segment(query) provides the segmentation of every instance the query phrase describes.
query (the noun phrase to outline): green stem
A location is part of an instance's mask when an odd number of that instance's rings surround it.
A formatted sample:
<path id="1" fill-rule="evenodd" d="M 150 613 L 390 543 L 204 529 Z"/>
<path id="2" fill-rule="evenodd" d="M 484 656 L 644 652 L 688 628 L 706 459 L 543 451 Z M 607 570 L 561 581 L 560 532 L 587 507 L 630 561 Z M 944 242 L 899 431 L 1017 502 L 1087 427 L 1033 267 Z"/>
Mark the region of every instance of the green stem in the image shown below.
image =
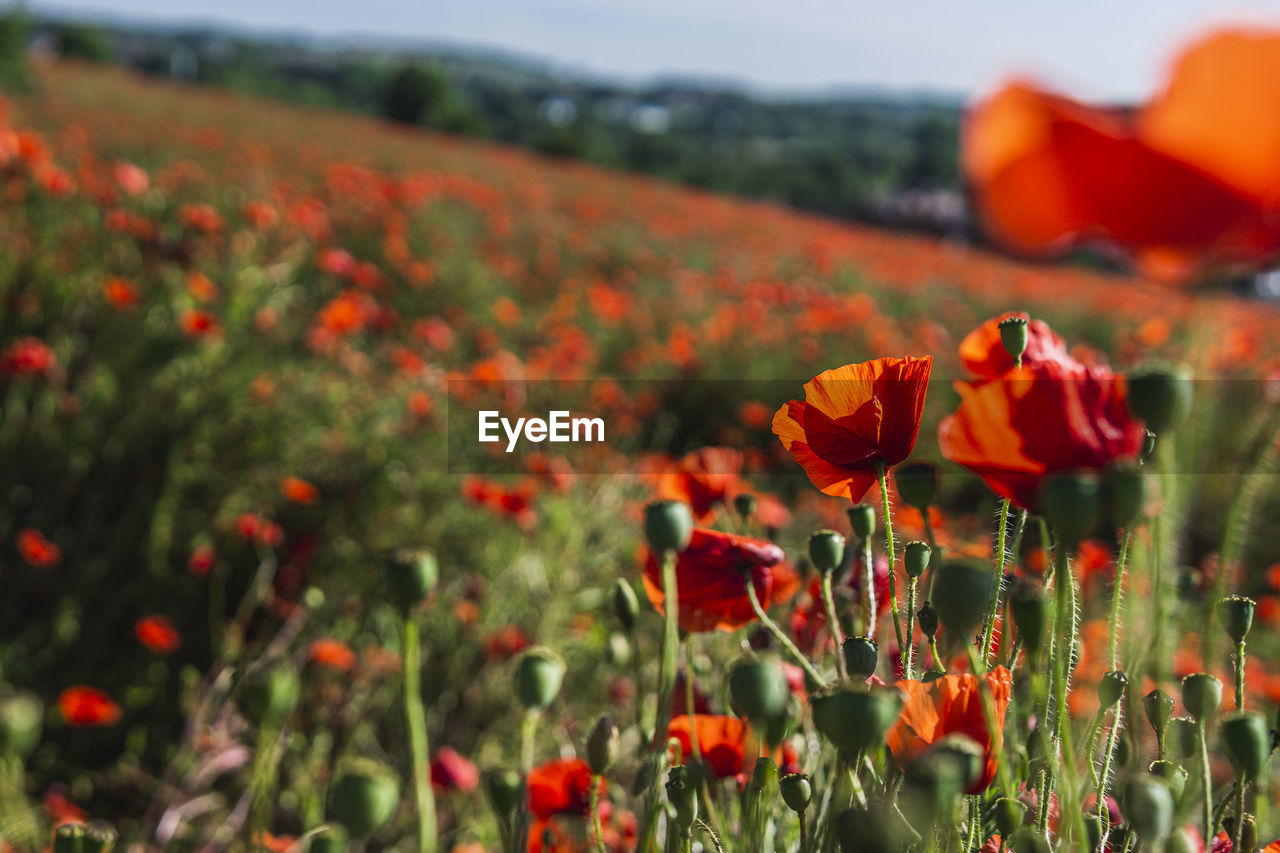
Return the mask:
<path id="1" fill-rule="evenodd" d="M 746 577 L 745 585 L 751 605 L 757 617 L 763 626 L 778 640 L 780 644 L 805 671 L 817 686 L 825 686 L 826 682 L 813 666 L 804 654 L 799 650 L 785 633 L 767 614 L 762 608 L 750 577 Z"/>
<path id="2" fill-rule="evenodd" d="M 411 762 L 418 816 L 418 836 L 420 853 L 434 853 L 436 840 L 434 797 L 428 778 L 428 743 L 425 716 L 420 687 L 420 646 L 419 631 L 414 613 L 405 613 L 403 633 L 405 711 L 410 740 Z"/>
<path id="3" fill-rule="evenodd" d="M 1246 784 L 1246 779 L 1244 773 L 1239 773 L 1237 777 L 1237 799 L 1236 824 L 1232 851 L 1243 851 L 1242 839 L 1244 828 Z"/>
<path id="4" fill-rule="evenodd" d="M 652 773 L 648 801 L 639 844 L 636 849 L 641 853 L 648 853 L 656 830 L 661 784 L 659 771 L 665 754 L 670 721 L 679 643 L 678 614 L 679 604 L 675 553 L 668 551 L 662 555 L 664 606 L 664 629 L 660 662 L 658 704 L 648 762 Z"/>
<path id="5" fill-rule="evenodd" d="M 878 478 L 881 493 L 887 550 L 889 561 L 889 583 L 890 605 L 898 646 L 905 660 L 908 653 L 904 640 L 899 608 L 896 593 L 896 557 L 895 542 L 892 524 L 890 500 L 887 485 L 886 469 L 883 460 L 877 460 Z M 872 566 L 868 565 L 867 570 L 869 574 L 873 572 Z"/>
<path id="6" fill-rule="evenodd" d="M 1000 596 L 1003 584 L 1007 558 L 1006 541 L 1010 501 L 1006 498 L 1001 503 L 997 536 L 997 573 L 996 582 L 993 586 L 992 597 L 987 610 L 980 646 L 983 672 L 987 668 L 990 657 L 995 618 L 998 612 Z"/>
<path id="7" fill-rule="evenodd" d="M 1213 843 L 1215 824 L 1213 815 L 1212 794 L 1212 783 L 1207 745 L 1206 723 L 1201 718 L 1197 723 L 1200 752 L 1201 775 L 1204 831 L 1204 837 L 1206 849 L 1210 849 Z"/>
<path id="8" fill-rule="evenodd" d="M 1119 621 L 1124 589 L 1124 574 L 1131 537 L 1131 528 L 1125 528 L 1116 567 L 1109 624 L 1109 649 L 1110 669 L 1119 670 Z"/>
<path id="9" fill-rule="evenodd" d="M 906 631 L 907 645 L 904 665 L 907 679 L 912 679 L 914 675 L 915 643 L 915 616 L 917 593 L 917 578 L 911 576 L 908 580 L 907 605 L 907 624 Z"/>
<path id="10" fill-rule="evenodd" d="M 874 640 L 878 608 L 876 597 L 873 550 L 871 537 L 867 536 L 863 541 L 864 553 L 864 584 L 865 588 L 864 597 L 867 611 L 866 622 L 866 638 Z"/>
<path id="11" fill-rule="evenodd" d="M 603 837 L 603 826 L 600 818 L 599 799 L 599 790 L 602 778 L 599 774 L 591 774 L 591 786 L 589 796 L 589 806 L 591 814 L 593 833 L 593 846 L 597 853 L 606 853 Z"/>
<path id="12" fill-rule="evenodd" d="M 1096 795 L 1097 799 L 1096 808 L 1097 814 L 1102 826 L 1101 836 L 1105 839 L 1109 832 L 1110 813 L 1106 806 L 1105 797 L 1110 781 L 1112 758 L 1117 745 L 1119 734 L 1122 728 L 1122 708 L 1125 700 L 1122 698 L 1113 711 L 1112 722 L 1104 748 L 1104 753 L 1099 788 Z"/>
<path id="13" fill-rule="evenodd" d="M 808 853 L 809 847 L 809 842 L 806 815 L 805 810 L 801 810 L 798 814 L 800 839 L 799 853 Z"/>
<path id="14" fill-rule="evenodd" d="M 1246 663 L 1245 642 L 1242 638 L 1236 643 L 1235 658 L 1235 706 L 1237 711 L 1244 710 L 1245 692 L 1245 667 Z"/>
<path id="15" fill-rule="evenodd" d="M 835 650 L 838 674 L 842 680 L 848 676 L 842 651 L 843 639 L 843 633 L 838 621 L 832 588 L 832 574 L 830 570 L 822 571 L 821 592 L 831 633 L 836 645 Z"/>
<path id="16" fill-rule="evenodd" d="M 516 849 L 520 853 L 527 850 L 529 845 L 530 817 L 528 780 L 533 767 L 534 753 L 534 738 L 537 717 L 536 712 L 526 711 L 521 724 L 520 740 L 521 746 L 521 760 L 520 764 L 521 788 L 516 837 L 517 842 Z"/>
<path id="17" fill-rule="evenodd" d="M 926 600 L 932 599 L 933 583 L 937 568 L 943 563 L 943 553 L 937 543 L 929 512 L 927 508 L 922 514 L 926 542 L 929 544 L 932 556 L 930 563 L 929 578 L 926 593 Z"/>

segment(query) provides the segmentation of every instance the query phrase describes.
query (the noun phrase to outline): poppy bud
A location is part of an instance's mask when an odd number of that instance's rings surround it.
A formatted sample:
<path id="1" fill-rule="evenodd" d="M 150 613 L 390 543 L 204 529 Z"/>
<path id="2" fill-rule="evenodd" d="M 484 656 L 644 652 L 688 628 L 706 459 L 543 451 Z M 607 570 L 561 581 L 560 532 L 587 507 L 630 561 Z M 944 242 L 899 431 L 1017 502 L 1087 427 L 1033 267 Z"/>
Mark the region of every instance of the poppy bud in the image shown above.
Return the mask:
<path id="1" fill-rule="evenodd" d="M 1241 833 L 1241 851 L 1255 851 L 1258 845 L 1258 837 L 1256 819 L 1252 814 L 1245 813 L 1243 829 Z M 1232 815 L 1223 818 L 1223 828 L 1229 837 L 1234 839 L 1237 827 L 1236 816 Z"/>
<path id="2" fill-rule="evenodd" d="M 535 647 L 524 652 L 517 664 L 516 675 L 516 693 L 519 700 L 527 711 L 542 711 L 552 703 L 558 694 L 565 671 L 565 664 L 560 657 L 548 649 L 541 647 Z"/>
<path id="3" fill-rule="evenodd" d="M 12 693 L 0 696 L 0 755 L 13 755 L 23 759 L 29 755 L 40 742 L 43 720 L 43 711 L 41 703 L 33 695 L 26 693 Z"/>
<path id="4" fill-rule="evenodd" d="M 820 572 L 832 572 L 839 568 L 843 560 L 845 540 L 839 533 L 831 530 L 821 530 L 812 534 L 809 539 L 809 557 Z"/>
<path id="5" fill-rule="evenodd" d="M 332 817 L 355 838 L 366 839 L 383 827 L 392 817 L 398 804 L 400 793 L 398 783 L 389 770 L 371 762 L 361 762 L 339 776 L 332 786 Z"/>
<path id="6" fill-rule="evenodd" d="M 1008 797 L 1001 797 L 995 801 L 994 817 L 997 830 L 1003 839 L 1009 839 L 1024 824 L 1028 806 L 1016 798 Z"/>
<path id="7" fill-rule="evenodd" d="M 606 653 L 607 660 L 612 664 L 620 667 L 628 665 L 632 659 L 633 651 L 632 646 L 625 635 L 619 632 L 612 632 L 609 637 Z"/>
<path id="8" fill-rule="evenodd" d="M 1207 673 L 1194 673 L 1183 678 L 1181 684 L 1182 705 L 1195 719 L 1197 723 L 1206 723 L 1220 706 L 1222 695 L 1222 684 L 1217 677 Z"/>
<path id="9" fill-rule="evenodd" d="M 961 790 L 967 790 L 979 780 L 985 768 L 985 757 L 983 749 L 971 736 L 961 733 L 954 733 L 946 736 L 937 743 L 930 752 L 955 766 L 961 785 Z"/>
<path id="10" fill-rule="evenodd" d="M 775 762 L 770 757 L 761 757 L 756 760 L 747 792 L 747 810 L 749 816 L 754 816 L 758 819 L 771 813 L 779 787 L 779 771 Z"/>
<path id="11" fill-rule="evenodd" d="M 1051 848 L 1045 838 L 1031 827 L 1024 826 L 1016 831 L 1008 840 L 1008 848 L 1015 853 L 1050 853 Z"/>
<path id="12" fill-rule="evenodd" d="M 689 832 L 698 818 L 697 786 L 691 778 L 687 766 L 679 765 L 669 771 L 666 789 L 668 798 L 674 808 L 676 825 L 684 832 Z"/>
<path id="13" fill-rule="evenodd" d="M 918 623 L 921 631 L 928 639 L 932 640 L 936 637 L 939 626 L 939 620 L 937 610 L 933 606 L 931 602 L 926 601 L 917 614 Z"/>
<path id="14" fill-rule="evenodd" d="M 898 466 L 894 471 L 894 479 L 898 494 L 906 504 L 922 512 L 926 512 L 936 499 L 938 491 L 939 476 L 937 466 L 927 462 L 914 462 Z"/>
<path id="15" fill-rule="evenodd" d="M 1108 524 L 1114 527 L 1129 527 L 1140 519 L 1146 500 L 1146 480 L 1140 469 L 1134 465 L 1121 463 L 1108 467 L 1102 477 L 1102 496 L 1103 514 Z"/>
<path id="16" fill-rule="evenodd" d="M 312 836 L 307 847 L 309 853 L 344 853 L 348 848 L 348 839 L 335 827 L 329 827 Z"/>
<path id="17" fill-rule="evenodd" d="M 875 508 L 868 504 L 856 504 L 848 509 L 847 513 L 854 534 L 861 539 L 867 539 L 875 533 L 877 526 Z"/>
<path id="18" fill-rule="evenodd" d="M 1244 641 L 1252 625 L 1256 602 L 1247 597 L 1238 595 L 1230 595 L 1220 600 L 1217 605 L 1217 615 L 1224 629 L 1234 642 L 1239 643 Z"/>
<path id="19" fill-rule="evenodd" d="M 1108 708 L 1120 701 L 1128 684 L 1127 677 L 1124 672 L 1116 670 L 1105 673 L 1099 685 L 1098 694 L 1102 709 Z"/>
<path id="20" fill-rule="evenodd" d="M 874 673 L 878 664 L 878 646 L 872 639 L 865 637 L 848 637 L 843 642 L 842 651 L 849 676 L 854 679 L 859 679 L 864 681 Z"/>
<path id="21" fill-rule="evenodd" d="M 1023 580 L 1014 584 L 1009 597 L 1009 605 L 1014 624 L 1027 655 L 1033 659 L 1037 657 L 1044 645 L 1051 604 L 1049 597 L 1041 583 L 1028 580 Z"/>
<path id="22" fill-rule="evenodd" d="M 996 579 L 992 571 L 984 565 L 966 561 L 946 562 L 937 572 L 932 581 L 934 588 L 932 599 L 942 625 L 955 636 L 966 637 L 981 622 L 988 608 L 992 595 L 992 589 Z"/>
<path id="23" fill-rule="evenodd" d="M 1139 776 L 1130 780 L 1124 789 L 1123 812 L 1129 824 L 1146 844 L 1158 849 L 1159 842 L 1168 835 L 1172 826 L 1173 812 L 1173 798 L 1169 787 L 1160 780 L 1150 777 Z"/>
<path id="24" fill-rule="evenodd" d="M 1185 789 L 1185 785 L 1189 774 L 1183 767 L 1167 760 L 1155 760 L 1149 766 L 1149 772 L 1169 785 L 1175 804 L 1180 800 Z"/>
<path id="25" fill-rule="evenodd" d="M 744 658 L 736 663 L 729 672 L 728 682 L 732 704 L 745 717 L 758 725 L 766 723 L 785 714 L 790 693 L 786 677 L 779 667 L 770 663 L 750 658 Z"/>
<path id="26" fill-rule="evenodd" d="M 907 543 L 904 550 L 904 567 L 908 575 L 913 578 L 919 578 L 925 571 L 929 564 L 931 556 L 931 550 L 928 544 L 922 541 L 916 540 Z"/>
<path id="27" fill-rule="evenodd" d="M 1021 316 L 1011 316 L 1005 318 L 998 323 L 998 328 L 1004 349 L 1016 363 L 1020 364 L 1028 342 L 1028 319 Z"/>
<path id="28" fill-rule="evenodd" d="M 1191 716 L 1179 716 L 1170 719 L 1166 739 L 1178 756 L 1185 759 L 1197 753 L 1199 748 L 1198 732 L 1196 723 Z"/>
<path id="29" fill-rule="evenodd" d="M 1134 369 L 1125 378 L 1129 411 L 1155 433 L 1162 434 L 1179 426 L 1186 421 L 1192 406 L 1193 392 L 1190 368 L 1184 365 L 1160 364 L 1150 364 Z"/>
<path id="30" fill-rule="evenodd" d="M 1157 440 L 1156 434 L 1150 429 L 1144 429 L 1144 437 L 1143 446 L 1140 452 L 1140 460 L 1144 462 L 1151 458 L 1156 446 Z"/>
<path id="31" fill-rule="evenodd" d="M 779 784 L 781 796 L 788 808 L 797 813 L 802 813 L 807 809 L 812 797 L 812 786 L 809 777 L 802 773 L 790 773 L 781 778 Z"/>
<path id="32" fill-rule="evenodd" d="M 96 820 L 91 822 L 86 829 L 82 847 L 83 853 L 110 853 L 119 838 L 115 827 L 106 821 Z"/>
<path id="33" fill-rule="evenodd" d="M 390 552 L 385 563 L 385 573 L 391 601 L 398 606 L 407 610 L 421 604 L 430 594 L 438 582 L 438 568 L 436 558 L 430 551 L 416 549 L 400 548 Z"/>
<path id="34" fill-rule="evenodd" d="M 300 695 L 300 684 L 296 671 L 289 665 L 282 665 L 271 668 L 256 670 L 247 675 L 241 685 L 245 711 L 258 722 L 277 723 L 293 712 L 298 703 Z"/>
<path id="35" fill-rule="evenodd" d="M 737 494 L 734 498 L 734 507 L 739 516 L 745 521 L 755 514 L 758 502 L 757 497 L 753 494 L 744 492 Z"/>
<path id="36" fill-rule="evenodd" d="M 1040 497 L 1043 514 L 1051 524 L 1059 539 L 1059 546 L 1071 549 L 1091 531 L 1098 521 L 1101 507 L 1100 487 L 1098 476 L 1090 471 L 1055 473 L 1046 477 L 1040 485 Z"/>
<path id="37" fill-rule="evenodd" d="M 1244 775 L 1247 781 L 1252 782 L 1264 771 L 1271 752 L 1271 734 L 1263 717 L 1255 712 L 1237 711 L 1225 716 L 1221 723 L 1221 732 L 1231 764 L 1236 771 Z"/>
<path id="38" fill-rule="evenodd" d="M 645 507 L 644 530 L 649 548 L 654 552 L 660 554 L 665 552 L 678 553 L 686 548 L 692 536 L 693 522 L 689 507 L 682 502 L 670 500 L 651 502 Z"/>
<path id="39" fill-rule="evenodd" d="M 617 757 L 619 738 L 619 732 L 617 727 L 609 716 L 605 715 L 600 718 L 588 737 L 586 747 L 587 762 L 593 774 L 604 775 L 609 771 Z"/>
<path id="40" fill-rule="evenodd" d="M 85 828 L 82 824 L 74 823 L 68 823 L 57 827 L 54 832 L 53 853 L 82 853 L 85 833 Z"/>
<path id="41" fill-rule="evenodd" d="M 1174 700 L 1167 693 L 1157 688 L 1149 692 L 1143 699 L 1144 712 L 1147 719 L 1154 731 L 1162 752 L 1165 735 L 1165 731 L 1173 712 Z"/>
<path id="42" fill-rule="evenodd" d="M 854 757 L 858 752 L 880 745 L 901 712 L 903 701 L 901 693 L 895 688 L 866 689 L 861 687 L 837 686 L 811 696 L 810 703 L 815 725 L 823 736 L 848 757 Z"/>
<path id="43" fill-rule="evenodd" d="M 520 796 L 522 785 L 520 774 L 514 770 L 508 769 L 500 769 L 489 772 L 485 778 L 485 789 L 491 807 L 499 817 L 505 817 L 512 814 L 520 804 Z"/>
<path id="44" fill-rule="evenodd" d="M 622 626 L 629 632 L 634 629 L 639 612 L 639 605 L 637 596 L 632 586 L 624 579 L 618 578 L 613 585 L 611 593 L 611 602 L 614 615 Z"/>

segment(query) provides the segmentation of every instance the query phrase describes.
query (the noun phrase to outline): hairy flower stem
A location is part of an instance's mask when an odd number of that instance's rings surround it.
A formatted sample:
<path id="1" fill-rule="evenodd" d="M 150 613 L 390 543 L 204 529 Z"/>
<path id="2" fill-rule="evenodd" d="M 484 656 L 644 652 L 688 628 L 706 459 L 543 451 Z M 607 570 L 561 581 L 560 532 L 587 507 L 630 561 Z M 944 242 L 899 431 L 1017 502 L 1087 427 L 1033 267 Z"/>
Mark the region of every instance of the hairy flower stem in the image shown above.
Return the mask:
<path id="1" fill-rule="evenodd" d="M 1119 624 L 1124 588 L 1124 574 L 1132 532 L 1130 528 L 1125 528 L 1116 567 L 1112 596 L 1109 625 L 1109 657 L 1111 670 L 1119 670 Z"/>
<path id="2" fill-rule="evenodd" d="M 521 785 L 520 802 L 518 810 L 518 820 L 516 833 L 517 851 L 524 851 L 528 849 L 531 820 L 529 805 L 528 780 L 533 767 L 534 755 L 534 736 L 536 728 L 537 713 L 527 710 L 522 720 L 520 733 L 521 755 L 520 769 Z"/>
<path id="3" fill-rule="evenodd" d="M 1111 727 L 1104 747 L 1105 751 L 1103 758 L 1100 786 L 1096 795 L 1097 814 L 1101 824 L 1101 841 L 1099 847 L 1100 853 L 1105 853 L 1106 841 L 1110 828 L 1110 813 L 1106 805 L 1106 792 L 1110 783 L 1111 767 L 1112 760 L 1123 723 L 1122 709 L 1125 701 L 1123 697 L 1120 702 L 1114 708 Z"/>
<path id="4" fill-rule="evenodd" d="M 1076 599 L 1073 582 L 1067 558 L 1067 548 L 1060 542 L 1054 547 L 1054 582 L 1057 601 L 1056 632 L 1060 641 L 1055 659 L 1057 674 L 1054 686 L 1055 713 L 1053 742 L 1058 759 L 1051 764 L 1049 793 L 1059 790 L 1069 795 L 1059 794 L 1060 814 L 1073 815 L 1071 823 L 1076 824 L 1079 838 L 1084 838 L 1083 813 L 1074 807 L 1074 794 L 1069 783 L 1058 789 L 1059 763 L 1065 764 L 1065 770 L 1070 779 L 1075 779 L 1075 757 L 1071 746 L 1070 725 L 1066 700 L 1073 666 L 1073 650 L 1077 628 Z M 1060 836 L 1066 835 L 1060 828 Z"/>
<path id="5" fill-rule="evenodd" d="M 838 673 L 842 680 L 847 677 L 847 671 L 842 649 L 844 639 L 842 630 L 838 621 L 832 588 L 832 570 L 823 570 L 821 578 L 821 592 L 825 608 L 829 629 L 836 645 L 835 653 Z"/>
<path id="6" fill-rule="evenodd" d="M 1212 795 L 1212 783 L 1207 743 L 1206 723 L 1204 719 L 1197 719 L 1196 724 L 1200 750 L 1200 761 L 1202 794 L 1203 836 L 1207 850 L 1212 847 L 1216 823 L 1213 812 Z"/>
<path id="7" fill-rule="evenodd" d="M 1246 661 L 1245 642 L 1242 638 L 1236 643 L 1235 654 L 1235 707 L 1237 711 L 1244 710 L 1245 692 L 1245 669 Z"/>
<path id="8" fill-rule="evenodd" d="M 636 849 L 642 853 L 648 853 L 656 828 L 661 787 L 660 768 L 666 751 L 667 735 L 670 725 L 679 647 L 678 613 L 679 603 L 676 569 L 676 553 L 666 550 L 662 555 L 662 569 L 664 613 L 664 626 L 660 661 L 658 703 L 648 761 L 651 774 L 649 795 L 639 843 Z M 753 586 L 748 579 L 747 586 L 754 600 Z"/>
<path id="9" fill-rule="evenodd" d="M 882 460 L 877 460 L 878 478 L 881 493 L 887 551 L 889 560 L 889 583 L 890 605 L 898 646 L 905 660 L 909 652 L 904 642 L 902 626 L 896 593 L 896 559 L 895 542 L 892 524 L 891 509 L 885 466 Z M 868 565 L 867 570 L 869 575 L 873 573 L 873 567 Z"/>
<path id="10" fill-rule="evenodd" d="M 428 744 L 425 717 L 420 685 L 420 646 L 419 631 L 415 613 L 407 612 L 404 617 L 403 637 L 404 673 L 404 700 L 407 726 L 409 733 L 412 771 L 418 816 L 418 836 L 420 853 L 434 853 L 436 840 L 434 797 L 428 777 Z"/>
<path id="11" fill-rule="evenodd" d="M 695 692 L 693 676 L 693 664 L 694 652 L 692 639 L 687 639 L 685 644 L 686 660 L 685 676 L 686 696 L 686 713 L 692 715 L 696 713 L 695 700 Z M 712 825 L 719 829 L 719 823 L 718 816 L 711 798 L 708 784 L 703 774 L 699 774 L 699 793 L 704 807 Z M 691 751 L 699 766 L 703 766 L 703 758 L 696 725 L 691 725 L 690 730 Z"/>
<path id="12" fill-rule="evenodd" d="M 592 826 L 592 845 L 596 853 L 606 853 L 603 837 L 603 829 L 600 816 L 599 801 L 599 789 L 602 779 L 601 775 L 593 773 L 591 777 L 589 799 L 589 804 Z"/>
<path id="13" fill-rule="evenodd" d="M 1007 498 L 1002 500 L 998 524 L 996 547 L 997 551 L 996 574 L 996 582 L 993 586 L 992 597 L 986 614 L 980 648 L 984 671 L 992 651 L 992 641 L 995 620 L 999 609 L 999 602 L 1004 580 L 1007 557 L 1007 531 L 1010 502 Z"/>
<path id="14" fill-rule="evenodd" d="M 797 813 L 799 824 L 800 841 L 799 839 L 799 853 L 809 853 L 809 843 L 806 810 L 802 810 Z"/>
<path id="15" fill-rule="evenodd" d="M 867 611 L 866 620 L 866 638 L 874 640 L 876 624 L 877 608 L 872 541 L 870 535 L 863 540 L 864 556 L 864 571 L 865 599 Z"/>
<path id="16" fill-rule="evenodd" d="M 1232 850 L 1237 851 L 1243 851 L 1242 841 L 1245 821 L 1245 800 L 1247 784 L 1245 774 L 1242 772 L 1237 775 L 1236 788 L 1237 786 L 1237 794 L 1236 824 Z"/>
<path id="17" fill-rule="evenodd" d="M 808 676 L 819 686 L 825 686 L 826 682 L 803 653 L 796 646 L 780 627 L 763 610 L 751 579 L 747 577 L 745 584 L 748 596 L 754 612 L 761 623 L 779 642 L 782 646 L 805 671 Z"/>
<path id="18" fill-rule="evenodd" d="M 929 511 L 926 509 L 921 513 L 925 535 L 925 540 L 929 546 L 932 556 L 930 563 L 929 580 L 926 590 L 926 600 L 932 599 L 933 583 L 937 567 L 941 565 L 943 560 L 943 551 L 937 543 L 935 534 L 932 524 Z"/>
<path id="19" fill-rule="evenodd" d="M 904 665 L 906 673 L 905 677 L 909 679 L 914 678 L 915 642 L 915 616 L 917 597 L 917 578 L 912 577 L 908 579 L 907 602 L 907 619 L 906 634 L 907 642 Z"/>

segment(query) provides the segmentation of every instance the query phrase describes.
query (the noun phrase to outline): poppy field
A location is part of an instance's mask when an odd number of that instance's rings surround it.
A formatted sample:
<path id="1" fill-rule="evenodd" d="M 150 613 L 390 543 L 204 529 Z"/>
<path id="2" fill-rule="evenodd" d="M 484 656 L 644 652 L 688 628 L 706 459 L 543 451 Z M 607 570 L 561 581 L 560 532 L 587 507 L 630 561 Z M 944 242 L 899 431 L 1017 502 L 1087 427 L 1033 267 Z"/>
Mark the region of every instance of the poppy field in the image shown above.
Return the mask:
<path id="1" fill-rule="evenodd" d="M 487 144 L 62 62 L 37 67 L 33 91 L 6 99 L 0 122 L 0 851 L 801 851 L 1212 851 L 1280 849 L 1273 766 L 1280 702 L 1280 307 L 1215 286 L 1215 274 L 1260 266 L 1280 251 L 1266 170 L 1216 174 L 1206 158 L 1179 160 L 1105 113 L 1023 83 L 1001 90 L 973 110 L 964 151 L 977 207 L 1011 249 L 1048 256 L 1100 238 L 1144 275 L 1030 261 L 933 238 L 889 233 Z M 474 411 L 538 413 L 533 401 L 604 419 L 605 441 L 573 446 L 477 444 Z M 1097 169 L 1113 144 L 1136 163 L 1123 211 Z M 1171 209 L 1188 211 L 1177 226 L 1139 227 Z"/>

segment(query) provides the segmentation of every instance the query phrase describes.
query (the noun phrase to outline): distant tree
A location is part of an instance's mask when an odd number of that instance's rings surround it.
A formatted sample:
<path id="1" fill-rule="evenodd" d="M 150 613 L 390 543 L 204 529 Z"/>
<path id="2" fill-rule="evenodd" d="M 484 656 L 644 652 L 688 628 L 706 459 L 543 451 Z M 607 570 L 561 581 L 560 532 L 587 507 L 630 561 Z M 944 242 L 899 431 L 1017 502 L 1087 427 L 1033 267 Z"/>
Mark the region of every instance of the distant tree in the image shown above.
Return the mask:
<path id="1" fill-rule="evenodd" d="M 57 27 L 53 32 L 58 43 L 60 56 L 92 62 L 109 63 L 115 60 L 114 50 L 105 32 L 94 26 L 86 24 L 68 24 Z"/>
<path id="2" fill-rule="evenodd" d="M 30 36 L 30 18 L 22 7 L 17 7 L 0 14 L 0 85 L 9 88 L 21 88 L 29 84 L 27 53 Z"/>

